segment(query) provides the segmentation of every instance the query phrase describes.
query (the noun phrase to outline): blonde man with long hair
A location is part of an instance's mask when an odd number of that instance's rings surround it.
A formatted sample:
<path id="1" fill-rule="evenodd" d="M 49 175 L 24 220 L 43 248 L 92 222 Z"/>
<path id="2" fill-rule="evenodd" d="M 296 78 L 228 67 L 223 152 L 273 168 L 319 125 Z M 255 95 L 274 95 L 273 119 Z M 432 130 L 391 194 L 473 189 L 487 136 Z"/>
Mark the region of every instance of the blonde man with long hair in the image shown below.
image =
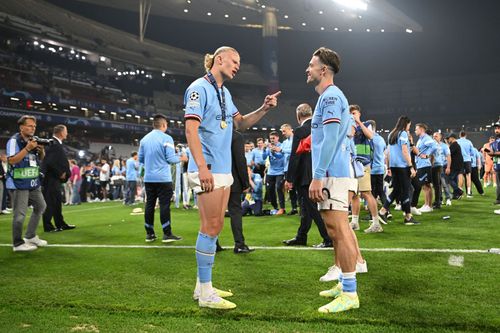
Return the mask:
<path id="1" fill-rule="evenodd" d="M 280 92 L 266 96 L 262 105 L 255 111 L 244 116 L 240 114 L 234 104 L 229 90 L 224 86 L 224 82 L 233 79 L 239 70 L 240 66 L 240 54 L 233 48 L 225 46 L 205 56 L 205 67 L 207 74 L 193 82 L 186 91 L 184 99 L 185 105 L 185 122 L 187 142 L 193 158 L 189 160 L 188 169 L 188 177 L 190 184 L 198 195 L 198 203 L 200 215 L 200 229 L 196 243 L 197 275 L 197 280 L 193 298 L 199 301 L 199 307 L 204 307 L 220 309 L 229 309 L 236 308 L 235 304 L 222 298 L 232 296 L 232 293 L 220 290 L 212 287 L 212 268 L 214 261 L 217 238 L 223 227 L 224 213 L 227 206 L 231 185 L 233 181 L 231 173 L 231 143 L 233 126 L 238 129 L 246 129 L 256 123 L 271 109 L 277 106 L 277 99 Z"/>

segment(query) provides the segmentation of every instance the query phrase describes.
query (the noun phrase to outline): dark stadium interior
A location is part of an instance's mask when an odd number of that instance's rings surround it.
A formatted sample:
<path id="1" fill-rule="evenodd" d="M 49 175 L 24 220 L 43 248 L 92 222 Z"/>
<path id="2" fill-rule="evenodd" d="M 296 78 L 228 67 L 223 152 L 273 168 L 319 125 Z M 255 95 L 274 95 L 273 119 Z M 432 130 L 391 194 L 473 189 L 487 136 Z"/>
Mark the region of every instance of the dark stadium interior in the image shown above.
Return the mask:
<path id="1" fill-rule="evenodd" d="M 259 105 L 267 88 L 262 70 L 262 29 L 234 26 L 228 26 L 217 20 L 210 23 L 157 15 L 153 6 L 145 37 L 149 44 L 138 57 L 114 40 L 124 30 L 128 38 L 138 38 L 138 8 L 120 9 L 118 1 L 101 6 L 96 1 L 52 0 L 37 3 L 44 12 L 42 16 L 33 16 L 22 10 L 30 1 L 21 1 L 6 8 L 1 23 L 2 38 L 0 78 L 3 92 L 0 106 L 20 111 L 62 114 L 73 117 L 72 123 L 78 131 L 87 128 L 90 133 L 101 125 L 116 134 L 107 136 L 114 142 L 132 142 L 150 129 L 150 116 L 159 111 L 171 118 L 170 132 L 177 140 L 184 141 L 182 118 L 182 94 L 191 80 L 202 73 L 202 55 L 220 45 L 231 45 L 238 49 L 242 56 L 242 71 L 230 86 L 240 111 L 245 114 Z M 489 133 L 488 125 L 497 120 L 500 104 L 496 92 L 500 87 L 500 64 L 496 61 L 500 46 L 496 37 L 498 2 L 485 0 L 471 12 L 468 1 L 405 1 L 389 2 L 421 24 L 422 31 L 411 33 L 390 31 L 383 33 L 360 31 L 362 25 L 358 22 L 354 32 L 302 31 L 298 29 L 280 30 L 278 39 L 279 85 L 283 92 L 279 111 L 268 115 L 249 134 L 254 137 L 262 135 L 261 129 L 277 128 L 283 122 L 295 123 L 294 108 L 301 102 L 315 103 L 315 93 L 305 84 L 304 71 L 312 51 L 323 44 L 337 50 L 342 58 L 341 71 L 336 81 L 343 89 L 351 102 L 362 105 L 365 117 L 377 119 L 379 129 L 390 129 L 399 115 L 404 114 L 429 124 L 433 129 L 447 131 L 469 130 L 472 140 L 482 141 Z M 54 20 L 64 9 L 84 18 L 79 24 L 98 24 L 111 30 L 88 41 L 83 35 L 73 34 L 67 22 Z M 32 23 L 24 25 L 7 18 L 7 13 Z M 168 47 L 173 57 L 162 56 L 162 47 Z M 308 1 L 295 2 L 309 12 Z M 53 45 L 42 46 L 42 40 L 55 40 Z M 32 98 L 19 95 L 19 90 L 30 93 Z M 8 128 L 14 127 L 14 118 L 11 114 Z M 46 27 L 35 32 L 29 25 Z M 50 126 L 51 120 L 41 119 L 41 123 Z M 103 123 L 121 123 L 112 128 Z"/>

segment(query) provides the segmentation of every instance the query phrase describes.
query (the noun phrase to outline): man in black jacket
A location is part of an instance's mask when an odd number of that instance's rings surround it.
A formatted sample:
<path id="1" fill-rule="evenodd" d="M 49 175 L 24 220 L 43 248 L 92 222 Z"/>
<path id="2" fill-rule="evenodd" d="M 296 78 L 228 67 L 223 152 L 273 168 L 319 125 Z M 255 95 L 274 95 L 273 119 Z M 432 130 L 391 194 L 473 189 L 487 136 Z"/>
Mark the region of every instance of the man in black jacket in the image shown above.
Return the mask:
<path id="1" fill-rule="evenodd" d="M 312 164 L 310 150 L 297 155 L 297 149 L 301 140 L 306 139 L 311 133 L 311 128 L 312 108 L 307 104 L 301 104 L 296 108 L 297 121 L 301 125 L 294 130 L 291 154 L 287 174 L 285 186 L 289 189 L 295 187 L 297 191 L 301 210 L 301 220 L 296 237 L 282 242 L 287 245 L 307 245 L 307 234 L 312 224 L 312 219 L 316 224 L 320 234 L 324 241 L 314 247 L 322 248 L 327 247 L 332 247 L 332 242 L 328 235 L 326 228 L 316 205 L 309 198 L 309 186 L 312 179 Z"/>
<path id="2" fill-rule="evenodd" d="M 463 195 L 463 191 L 458 185 L 458 179 L 459 175 L 463 173 L 464 168 L 464 164 L 461 149 L 458 143 L 456 134 L 452 133 L 447 137 L 450 149 L 451 159 L 451 165 L 448 165 L 445 173 L 449 176 L 450 184 L 453 189 L 453 199 L 459 200 Z"/>
<path id="3" fill-rule="evenodd" d="M 245 244 L 245 240 L 243 235 L 242 220 L 243 211 L 241 205 L 242 201 L 241 199 L 242 193 L 250 188 L 250 185 L 244 147 L 244 139 L 242 134 L 235 130 L 233 132 L 231 148 L 232 156 L 232 169 L 233 183 L 231 187 L 230 195 L 228 205 L 229 216 L 231 221 L 231 228 L 235 244 L 234 253 L 238 254 L 251 252 L 255 249 L 251 249 Z"/>
<path id="4" fill-rule="evenodd" d="M 69 162 L 63 148 L 62 142 L 67 138 L 67 129 L 65 125 L 56 125 L 53 130 L 53 144 L 46 148 L 46 154 L 41 167 L 44 177 L 42 183 L 42 191 L 47 207 L 43 215 L 43 226 L 45 232 L 61 231 L 75 228 L 75 226 L 67 224 L 64 220 L 62 213 L 62 204 L 61 183 L 65 183 L 69 179 L 70 175 Z M 54 217 L 55 227 L 50 222 Z"/>

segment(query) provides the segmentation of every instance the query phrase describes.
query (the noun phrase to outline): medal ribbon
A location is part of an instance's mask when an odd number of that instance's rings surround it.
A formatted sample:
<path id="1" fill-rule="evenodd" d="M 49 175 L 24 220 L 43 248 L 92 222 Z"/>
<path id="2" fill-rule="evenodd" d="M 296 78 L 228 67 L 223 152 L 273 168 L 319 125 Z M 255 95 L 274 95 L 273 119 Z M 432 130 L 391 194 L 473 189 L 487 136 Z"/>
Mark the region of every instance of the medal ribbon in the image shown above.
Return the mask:
<path id="1" fill-rule="evenodd" d="M 225 95 L 224 90 L 222 85 L 221 88 L 220 92 L 215 79 L 212 73 L 208 72 L 206 76 L 207 79 L 214 88 L 216 92 L 219 103 L 221 109 L 222 117 L 222 122 L 225 122 L 226 118 L 226 112 Z"/>

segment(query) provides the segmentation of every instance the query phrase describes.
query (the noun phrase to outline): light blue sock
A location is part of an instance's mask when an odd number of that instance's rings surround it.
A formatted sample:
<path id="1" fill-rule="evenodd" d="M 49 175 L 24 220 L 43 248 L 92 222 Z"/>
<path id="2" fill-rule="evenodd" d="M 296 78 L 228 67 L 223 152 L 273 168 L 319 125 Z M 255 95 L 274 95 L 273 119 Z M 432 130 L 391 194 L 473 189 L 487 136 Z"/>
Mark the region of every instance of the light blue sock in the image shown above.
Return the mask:
<path id="1" fill-rule="evenodd" d="M 211 282 L 212 278 L 212 268 L 216 251 L 216 242 L 218 237 L 211 237 L 203 233 L 199 232 L 196 244 L 196 255 L 198 271 L 198 275 L 200 283 Z"/>
<path id="2" fill-rule="evenodd" d="M 350 273 L 342 273 L 342 290 L 343 292 L 352 293 L 356 293 L 357 288 L 356 273 L 357 272 L 352 272 Z"/>

